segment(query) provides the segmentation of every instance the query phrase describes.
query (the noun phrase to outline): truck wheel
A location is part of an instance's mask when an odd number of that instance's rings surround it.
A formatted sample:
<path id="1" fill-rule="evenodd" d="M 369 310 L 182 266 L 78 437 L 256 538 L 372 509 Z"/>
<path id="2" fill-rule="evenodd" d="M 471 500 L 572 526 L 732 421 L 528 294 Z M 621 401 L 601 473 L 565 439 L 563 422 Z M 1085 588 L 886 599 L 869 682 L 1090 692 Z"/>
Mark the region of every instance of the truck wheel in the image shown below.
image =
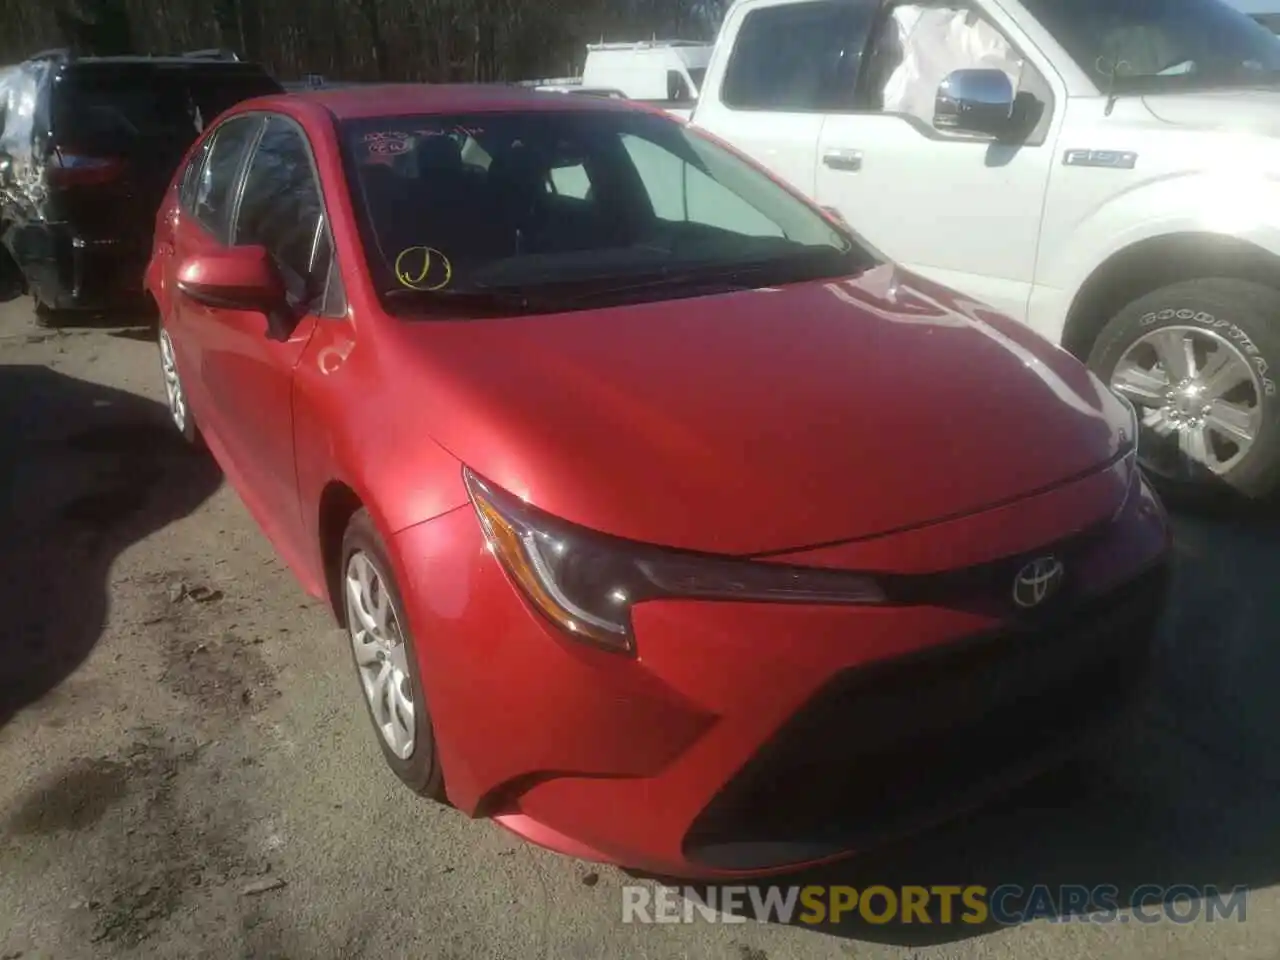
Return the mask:
<path id="1" fill-rule="evenodd" d="M 1280 291 L 1258 283 L 1224 278 L 1209 278 L 1175 283 L 1152 292 L 1125 306 L 1102 330 L 1088 358 L 1088 366 L 1103 380 L 1134 403 L 1141 420 L 1139 456 L 1147 472 L 1173 492 L 1204 492 L 1225 487 L 1249 497 L 1263 497 L 1280 487 L 1280 400 L 1276 385 L 1280 367 Z"/>

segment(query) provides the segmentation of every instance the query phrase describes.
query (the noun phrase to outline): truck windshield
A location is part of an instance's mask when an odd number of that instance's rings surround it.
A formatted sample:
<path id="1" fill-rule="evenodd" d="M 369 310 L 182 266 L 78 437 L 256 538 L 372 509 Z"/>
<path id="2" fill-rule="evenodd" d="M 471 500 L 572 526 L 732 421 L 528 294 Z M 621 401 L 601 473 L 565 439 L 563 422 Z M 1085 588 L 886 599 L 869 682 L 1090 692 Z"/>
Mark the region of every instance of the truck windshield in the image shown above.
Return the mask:
<path id="1" fill-rule="evenodd" d="M 1095 80 L 1101 90 L 1119 93 L 1161 92 L 1218 87 L 1268 85 L 1280 81 L 1280 39 L 1246 15 L 1218 0 L 1021 0 L 1028 11 L 1048 29 L 1079 66 Z"/>
<path id="2" fill-rule="evenodd" d="M 844 275 L 866 268 L 874 257 L 827 217 L 746 162 L 674 120 L 647 111 L 537 110 L 455 116 L 394 116 L 345 122 L 342 131 L 349 184 L 360 215 L 373 276 L 389 309 L 416 308 L 431 300 L 456 305 L 499 297 L 509 305 L 515 290 L 549 310 L 608 300 L 611 293 L 626 301 L 664 299 L 722 287 L 757 286 Z"/>

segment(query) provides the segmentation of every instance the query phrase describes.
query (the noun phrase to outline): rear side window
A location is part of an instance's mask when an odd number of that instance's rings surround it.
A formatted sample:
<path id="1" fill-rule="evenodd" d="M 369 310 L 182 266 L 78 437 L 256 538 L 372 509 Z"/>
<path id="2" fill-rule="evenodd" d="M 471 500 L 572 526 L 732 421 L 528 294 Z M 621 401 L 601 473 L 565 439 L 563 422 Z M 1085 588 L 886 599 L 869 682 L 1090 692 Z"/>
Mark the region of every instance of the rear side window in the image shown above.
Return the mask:
<path id="1" fill-rule="evenodd" d="M 180 188 L 180 202 L 183 209 L 189 212 L 194 212 L 194 205 L 201 169 L 208 153 L 210 141 L 205 141 L 192 157 L 183 171 Z"/>
<path id="2" fill-rule="evenodd" d="M 170 150 L 184 149 L 222 112 L 246 98 L 280 91 L 279 85 L 260 71 L 226 70 L 128 65 L 105 67 L 72 67 L 58 79 L 53 109 L 53 129 L 58 140 L 86 147 L 127 150 L 145 140 L 149 145 L 161 142 Z"/>
<path id="3" fill-rule="evenodd" d="M 727 107 L 744 110 L 817 111 L 848 109 L 853 105 L 858 62 L 865 47 L 878 4 L 873 0 L 819 0 L 758 9 L 747 14 L 738 32 L 726 71 L 721 98 Z"/>
<path id="4" fill-rule="evenodd" d="M 187 79 L 187 89 L 204 125 L 212 123 L 221 113 L 244 100 L 283 92 L 281 85 L 261 71 L 223 70 L 191 71 Z"/>
<path id="5" fill-rule="evenodd" d="M 95 71 L 69 71 L 58 79 L 53 100 L 53 127 L 56 139 L 83 147 L 118 148 L 138 139 L 179 139 L 187 143 L 195 139 L 200 130 L 193 107 L 187 101 L 181 84 L 159 82 L 154 71 Z"/>
<path id="6" fill-rule="evenodd" d="M 255 136 L 261 122 L 260 116 L 235 116 L 216 128 L 207 149 L 207 159 L 202 168 L 194 192 L 192 210 L 196 218 L 218 238 L 224 237 L 228 228 L 231 203 L 234 199 L 233 188 L 247 148 Z"/>

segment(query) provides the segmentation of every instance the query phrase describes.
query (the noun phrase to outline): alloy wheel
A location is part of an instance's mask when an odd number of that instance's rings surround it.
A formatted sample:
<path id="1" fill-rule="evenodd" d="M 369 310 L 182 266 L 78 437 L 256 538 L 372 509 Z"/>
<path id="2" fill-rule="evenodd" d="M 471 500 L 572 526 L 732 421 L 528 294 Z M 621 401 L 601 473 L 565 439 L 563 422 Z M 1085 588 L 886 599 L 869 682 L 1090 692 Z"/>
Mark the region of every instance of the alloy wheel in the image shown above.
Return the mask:
<path id="1" fill-rule="evenodd" d="M 369 556 L 362 551 L 356 551 L 349 558 L 346 570 L 347 626 L 361 683 L 376 725 L 387 746 L 395 756 L 405 760 L 413 753 L 415 742 L 415 708 L 407 658 L 411 655 L 407 648 L 400 624 L 400 616 L 382 575 Z"/>
<path id="2" fill-rule="evenodd" d="M 1236 345 L 1213 330 L 1188 326 L 1167 326 L 1144 335 L 1127 348 L 1110 378 L 1111 387 L 1132 401 L 1139 413 L 1143 435 L 1140 446 L 1145 467 L 1168 478 L 1185 478 L 1201 468 L 1220 476 L 1228 473 L 1248 454 L 1261 427 L 1262 385 L 1252 364 Z"/>
<path id="3" fill-rule="evenodd" d="M 174 348 L 170 337 L 166 330 L 161 329 L 159 336 L 159 344 L 163 377 L 170 414 L 179 431 L 186 431 L 188 413 L 187 404 L 183 387 L 178 373 Z"/>

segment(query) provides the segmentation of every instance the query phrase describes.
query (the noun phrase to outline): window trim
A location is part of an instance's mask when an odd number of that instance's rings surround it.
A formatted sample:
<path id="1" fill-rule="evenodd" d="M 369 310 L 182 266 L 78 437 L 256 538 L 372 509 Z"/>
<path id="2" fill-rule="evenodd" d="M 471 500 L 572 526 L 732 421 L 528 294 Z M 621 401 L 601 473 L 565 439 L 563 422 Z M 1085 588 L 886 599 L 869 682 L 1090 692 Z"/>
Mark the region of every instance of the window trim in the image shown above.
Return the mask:
<path id="1" fill-rule="evenodd" d="M 250 110 L 236 116 L 252 115 L 260 118 L 259 127 L 239 171 L 229 222 L 228 237 L 224 244 L 229 247 L 236 246 L 231 241 L 235 237 L 251 161 L 256 155 L 266 131 L 268 123 L 273 119 L 281 120 L 300 136 L 320 200 L 321 218 L 311 244 L 313 262 L 322 227 L 329 237 L 330 254 L 328 274 L 323 285 L 310 301 L 298 305 L 305 309 L 307 315 L 333 319 L 347 316 L 345 285 L 342 280 L 327 198 L 312 143 L 304 126 L 294 118 L 276 110 Z M 341 311 L 331 308 L 330 302 L 336 295 L 342 305 Z M 340 289 L 335 293 L 332 289 L 335 276 Z"/>

